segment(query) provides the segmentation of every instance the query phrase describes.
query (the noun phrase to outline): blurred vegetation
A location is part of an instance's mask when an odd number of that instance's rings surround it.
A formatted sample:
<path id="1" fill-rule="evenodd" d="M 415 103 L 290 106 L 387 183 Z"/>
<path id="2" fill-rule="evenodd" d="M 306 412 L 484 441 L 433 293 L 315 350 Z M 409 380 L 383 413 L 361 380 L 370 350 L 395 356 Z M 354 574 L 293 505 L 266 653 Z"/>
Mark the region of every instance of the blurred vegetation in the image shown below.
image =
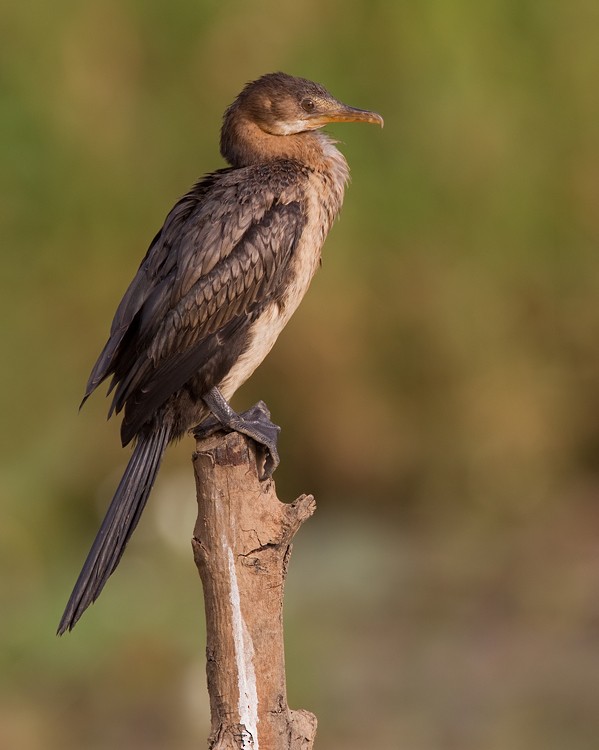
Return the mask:
<path id="1" fill-rule="evenodd" d="M 105 423 L 106 402 L 98 396 L 76 413 L 85 380 L 106 335 L 114 309 L 167 210 L 199 175 L 220 166 L 218 131 L 222 112 L 246 81 L 278 69 L 318 80 L 347 103 L 379 110 L 386 118 L 385 131 L 359 126 L 335 127 L 354 174 L 342 217 L 326 244 L 323 267 L 304 303 L 263 368 L 236 398 L 241 407 L 262 396 L 283 428 L 279 495 L 314 491 L 321 509 L 298 538 L 288 586 L 287 627 L 290 703 L 315 710 L 320 720 L 318 747 L 430 750 L 594 748 L 599 734 L 599 460 L 599 96 L 599 6 L 589 0 L 412 2 L 305 0 L 301 3 L 131 0 L 32 2 L 2 8 L 0 58 L 0 219 L 3 233 L 1 413 L 0 746 L 23 749 L 196 748 L 209 733 L 203 659 L 202 605 L 189 545 L 195 512 L 189 440 L 170 452 L 143 522 L 106 592 L 73 634 L 58 641 L 53 633 L 74 579 L 128 455 L 119 448 L 118 421 Z"/>

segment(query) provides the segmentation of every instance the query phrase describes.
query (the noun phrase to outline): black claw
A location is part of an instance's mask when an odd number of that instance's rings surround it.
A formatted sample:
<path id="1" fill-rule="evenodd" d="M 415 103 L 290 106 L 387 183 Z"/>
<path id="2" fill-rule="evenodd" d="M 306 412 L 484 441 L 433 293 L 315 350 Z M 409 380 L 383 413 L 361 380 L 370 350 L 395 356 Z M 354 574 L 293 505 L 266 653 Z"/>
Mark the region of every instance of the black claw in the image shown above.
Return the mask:
<path id="1" fill-rule="evenodd" d="M 263 471 L 260 477 L 261 482 L 271 478 L 274 472 L 280 463 L 280 459 L 276 448 L 263 446 L 266 451 L 266 457 Z"/>

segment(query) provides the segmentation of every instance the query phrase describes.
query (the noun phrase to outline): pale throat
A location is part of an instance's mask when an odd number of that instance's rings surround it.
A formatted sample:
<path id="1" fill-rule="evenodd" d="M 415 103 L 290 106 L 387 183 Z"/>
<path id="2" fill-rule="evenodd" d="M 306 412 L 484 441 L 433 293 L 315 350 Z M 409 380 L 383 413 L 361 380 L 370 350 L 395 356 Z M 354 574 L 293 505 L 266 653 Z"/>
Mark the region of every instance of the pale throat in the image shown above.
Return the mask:
<path id="1" fill-rule="evenodd" d="M 330 172 L 334 181 L 339 181 L 344 185 L 349 177 L 349 169 L 345 159 L 335 146 L 336 141 L 319 130 L 308 130 L 298 131 L 301 122 L 289 122 L 277 126 L 281 134 L 269 133 L 262 128 L 253 120 L 241 118 L 234 123 L 232 137 L 226 138 L 229 149 L 229 160 L 236 166 L 244 166 L 282 159 L 288 159 L 300 162 L 310 169 L 322 172 Z"/>

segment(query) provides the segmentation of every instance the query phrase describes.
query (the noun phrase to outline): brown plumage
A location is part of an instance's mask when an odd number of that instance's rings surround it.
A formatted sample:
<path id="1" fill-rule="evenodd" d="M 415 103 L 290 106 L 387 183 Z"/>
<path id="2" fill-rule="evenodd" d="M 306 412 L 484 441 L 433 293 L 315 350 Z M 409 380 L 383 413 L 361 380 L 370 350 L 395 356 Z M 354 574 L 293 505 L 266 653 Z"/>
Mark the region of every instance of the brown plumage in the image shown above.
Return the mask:
<path id="1" fill-rule="evenodd" d="M 262 361 L 304 295 L 319 263 L 322 244 L 340 209 L 349 172 L 345 161 L 332 140 L 317 130 L 330 122 L 351 120 L 383 124 L 380 115 L 341 104 L 317 83 L 275 72 L 248 84 L 225 113 L 221 136 L 221 153 L 231 166 L 204 177 L 174 206 L 149 248 L 114 317 L 109 338 L 90 375 L 84 400 L 109 376 L 114 394 L 110 413 L 124 411 L 121 433 L 123 446 L 136 439 L 134 452 L 80 575 L 59 626 L 59 633 L 72 628 L 88 605 L 96 599 L 118 562 L 141 514 L 167 445 L 213 414 L 223 426 L 245 432 L 264 445 L 268 453 L 267 476 L 277 467 L 276 428 L 261 405 L 237 416 L 226 402 Z"/>

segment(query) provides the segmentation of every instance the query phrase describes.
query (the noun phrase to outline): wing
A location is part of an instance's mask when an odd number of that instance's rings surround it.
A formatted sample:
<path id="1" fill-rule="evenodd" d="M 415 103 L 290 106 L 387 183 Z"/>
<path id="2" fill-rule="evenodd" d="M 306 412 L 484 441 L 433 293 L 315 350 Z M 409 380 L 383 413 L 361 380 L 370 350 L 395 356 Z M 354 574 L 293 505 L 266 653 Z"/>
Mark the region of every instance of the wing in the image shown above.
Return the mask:
<path id="1" fill-rule="evenodd" d="M 227 343 L 278 295 L 289 269 L 291 259 L 304 225 L 304 215 L 300 201 L 280 203 L 278 191 L 240 179 L 236 169 L 235 174 L 224 174 L 196 199 L 186 196 L 170 214 L 161 233 L 153 244 L 117 312 L 109 340 L 90 378 L 89 392 L 109 374 L 114 373 L 112 387 L 116 387 L 111 411 L 127 407 L 122 434 L 124 444 L 129 441 L 165 401 L 191 379 L 200 377 L 207 391 L 227 372 Z"/>
<path id="2" fill-rule="evenodd" d="M 252 224 L 234 248 L 207 274 L 201 277 L 165 316 L 157 319 L 147 346 L 127 368 L 127 376 L 118 383 L 114 398 L 114 408 L 118 411 L 126 404 L 126 414 L 122 430 L 123 442 L 128 442 L 170 396 L 178 391 L 192 378 L 202 381 L 201 390 L 205 392 L 222 379 L 230 367 L 237 352 L 233 342 L 236 334 L 258 316 L 262 309 L 279 296 L 304 222 L 300 204 L 294 203 L 273 206 L 258 223 Z"/>
<path id="3" fill-rule="evenodd" d="M 118 307 L 112 323 L 109 338 L 90 374 L 82 404 L 91 394 L 114 370 L 119 348 L 137 315 L 147 300 L 157 288 L 163 286 L 164 281 L 172 274 L 177 262 L 177 243 L 184 229 L 219 175 L 230 170 L 222 170 L 208 176 L 178 201 L 168 215 L 163 226 L 153 240 L 135 276 Z"/>

